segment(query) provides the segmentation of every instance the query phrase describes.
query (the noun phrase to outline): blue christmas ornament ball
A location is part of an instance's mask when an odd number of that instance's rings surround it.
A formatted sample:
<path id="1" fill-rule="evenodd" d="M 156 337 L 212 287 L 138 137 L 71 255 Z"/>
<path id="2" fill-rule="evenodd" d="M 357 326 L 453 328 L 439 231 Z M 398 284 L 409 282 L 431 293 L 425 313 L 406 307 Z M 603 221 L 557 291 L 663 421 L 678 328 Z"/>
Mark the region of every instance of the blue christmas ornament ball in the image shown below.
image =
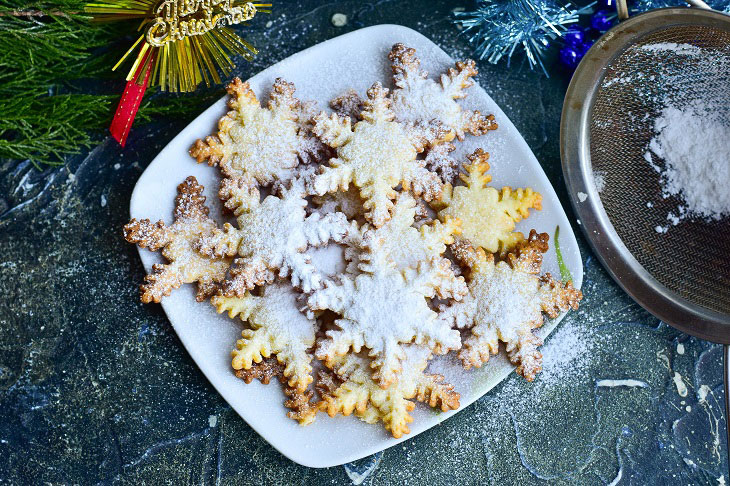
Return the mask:
<path id="1" fill-rule="evenodd" d="M 590 22 L 592 28 L 601 32 L 604 32 L 610 29 L 612 24 L 612 20 L 608 17 L 611 15 L 611 12 L 604 10 L 599 10 L 592 15 Z"/>
<path id="2" fill-rule="evenodd" d="M 577 46 L 583 43 L 585 39 L 586 35 L 584 30 L 580 27 L 574 26 L 569 29 L 563 33 L 563 38 L 566 44 L 570 46 Z"/>
<path id="3" fill-rule="evenodd" d="M 559 59 L 562 65 L 570 69 L 575 69 L 579 63 L 582 56 L 581 56 L 576 47 L 570 46 L 565 46 L 560 50 L 559 55 Z"/>

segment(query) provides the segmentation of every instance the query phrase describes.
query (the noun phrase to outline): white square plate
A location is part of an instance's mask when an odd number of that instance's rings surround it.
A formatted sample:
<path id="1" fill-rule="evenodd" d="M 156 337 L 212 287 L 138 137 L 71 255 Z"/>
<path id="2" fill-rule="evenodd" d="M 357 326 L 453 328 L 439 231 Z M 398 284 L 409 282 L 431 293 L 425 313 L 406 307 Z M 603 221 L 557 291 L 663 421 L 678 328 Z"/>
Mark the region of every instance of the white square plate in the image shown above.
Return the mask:
<path id="1" fill-rule="evenodd" d="M 283 405 L 284 396 L 278 384 L 245 383 L 234 376 L 230 366 L 230 352 L 240 335 L 241 323 L 217 314 L 212 306 L 195 302 L 193 286 L 186 285 L 163 300 L 162 306 L 185 347 L 210 382 L 246 422 L 280 452 L 295 462 L 312 467 L 328 467 L 352 461 L 385 449 L 415 436 L 464 409 L 510 374 L 513 368 L 503 356 L 493 358 L 480 369 L 464 372 L 452 357 L 439 357 L 432 362 L 430 369 L 445 375 L 461 394 L 461 410 L 437 414 L 419 405 L 415 411 L 410 434 L 395 440 L 381 425 L 369 425 L 352 416 L 331 418 L 321 413 L 313 425 L 302 427 L 286 417 Z M 292 56 L 261 72 L 249 80 L 259 99 L 267 100 L 269 89 L 277 76 L 296 84 L 299 100 L 316 99 L 324 110 L 328 101 L 351 87 L 362 93 L 376 80 L 390 86 L 391 72 L 387 54 L 394 43 L 401 42 L 416 49 L 424 68 L 435 77 L 453 65 L 454 60 L 427 38 L 409 28 L 393 25 L 380 25 L 359 30 L 322 43 Z M 578 288 L 582 284 L 583 271 L 577 242 L 556 194 L 538 162 L 522 137 L 502 111 L 482 88 L 476 85 L 469 89 L 464 106 L 495 115 L 500 128 L 482 137 L 467 137 L 454 154 L 461 158 L 481 146 L 489 152 L 494 186 L 531 187 L 543 195 L 543 209 L 519 224 L 518 229 L 526 233 L 531 228 L 551 234 L 551 250 L 544 257 L 544 271 L 559 274 L 552 238 L 555 229 L 559 224 L 562 254 Z M 195 140 L 214 132 L 218 119 L 226 113 L 226 99 L 221 99 L 191 123 L 161 151 L 141 176 L 132 194 L 130 210 L 132 218 L 171 221 L 176 188 L 188 175 L 194 175 L 206 188 L 207 201 L 214 214 L 219 213 L 217 169 L 196 163 L 187 153 Z M 140 257 L 147 271 L 161 259 L 158 253 L 140 250 Z M 546 324 L 539 332 L 544 338 L 559 322 L 560 318 Z"/>

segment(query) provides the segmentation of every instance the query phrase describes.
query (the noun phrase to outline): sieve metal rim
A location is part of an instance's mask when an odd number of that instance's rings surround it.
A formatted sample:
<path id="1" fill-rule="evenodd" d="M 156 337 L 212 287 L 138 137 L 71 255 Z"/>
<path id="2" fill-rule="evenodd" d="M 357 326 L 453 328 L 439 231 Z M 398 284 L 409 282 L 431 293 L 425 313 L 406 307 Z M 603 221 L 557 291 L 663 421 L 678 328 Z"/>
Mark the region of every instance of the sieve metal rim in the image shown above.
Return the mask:
<path id="1" fill-rule="evenodd" d="M 626 20 L 602 36 L 586 54 L 576 70 L 569 85 L 564 102 L 560 130 L 560 142 L 562 166 L 570 201 L 580 221 L 582 230 L 597 257 L 612 277 L 636 302 L 661 320 L 688 334 L 719 343 L 730 344 L 730 316 L 695 304 L 667 288 L 653 277 L 635 258 L 621 240 L 611 222 L 592 181 L 592 168 L 590 150 L 590 119 L 596 96 L 607 67 L 628 48 L 641 38 L 654 32 L 678 25 L 693 25 L 730 30 L 730 17 L 715 11 L 685 8 L 667 8 L 654 10 Z M 579 191 L 589 196 L 582 202 L 576 197 Z"/>

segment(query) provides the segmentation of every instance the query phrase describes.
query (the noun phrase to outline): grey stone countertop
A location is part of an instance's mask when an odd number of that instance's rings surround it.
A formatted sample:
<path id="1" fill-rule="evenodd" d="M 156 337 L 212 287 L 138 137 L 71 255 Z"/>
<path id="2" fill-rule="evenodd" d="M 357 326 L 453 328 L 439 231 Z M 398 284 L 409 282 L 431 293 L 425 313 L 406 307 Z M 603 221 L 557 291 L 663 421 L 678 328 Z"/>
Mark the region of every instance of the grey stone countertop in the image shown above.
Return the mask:
<path id="1" fill-rule="evenodd" d="M 159 306 L 140 304 L 137 287 L 144 273 L 135 248 L 120 238 L 133 185 L 148 163 L 190 120 L 173 120 L 135 127 L 125 150 L 108 138 L 91 151 L 72 158 L 66 167 L 37 171 L 30 163 L 0 162 L 0 484 L 83 484 L 106 483 L 160 484 L 537 484 L 724 484 L 728 482 L 723 401 L 721 347 L 677 332 L 639 307 L 610 279 L 579 233 L 585 271 L 581 309 L 568 315 L 544 346 L 545 370 L 533 384 L 513 375 L 459 414 L 411 440 L 357 463 L 320 470 L 299 466 L 281 455 L 252 430 L 211 387 L 184 349 Z M 424 33 L 457 59 L 470 56 L 470 48 L 448 17 L 455 3 L 403 1 L 291 2 L 278 2 L 269 20 L 253 23 L 247 38 L 262 50 L 253 63 L 240 63 L 236 74 L 246 78 L 281 59 L 324 40 L 361 27 L 383 23 L 400 23 Z M 542 164 L 574 223 L 560 167 L 558 132 L 561 107 L 569 76 L 549 58 L 550 78 L 516 65 L 479 63 L 479 81 L 513 121 Z M 347 24 L 336 28 L 330 21 L 334 13 L 347 14 Z"/>

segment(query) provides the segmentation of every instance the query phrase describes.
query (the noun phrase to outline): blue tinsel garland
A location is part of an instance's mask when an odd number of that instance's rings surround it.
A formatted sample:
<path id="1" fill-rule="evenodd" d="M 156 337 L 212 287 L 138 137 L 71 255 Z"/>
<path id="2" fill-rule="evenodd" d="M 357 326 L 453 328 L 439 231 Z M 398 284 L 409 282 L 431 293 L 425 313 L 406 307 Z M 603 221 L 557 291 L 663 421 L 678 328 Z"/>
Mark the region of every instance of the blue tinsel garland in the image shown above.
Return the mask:
<path id="1" fill-rule="evenodd" d="M 570 4 L 564 5 L 553 0 L 477 0 L 476 10 L 454 13 L 456 24 L 462 26 L 474 48 L 475 55 L 495 65 L 505 56 L 509 65 L 512 56 L 515 52 L 523 50 L 531 69 L 538 65 L 547 76 L 543 60 L 546 50 L 554 39 L 561 37 L 570 24 L 578 23 L 579 15 L 591 12 L 596 2 L 583 7 L 576 7 Z M 629 0 L 630 13 L 635 14 L 658 8 L 688 6 L 683 0 Z M 719 11 L 730 12 L 730 0 L 705 0 L 711 7 Z M 599 8 L 615 7 L 615 3 L 607 0 L 599 0 Z M 615 20 L 615 14 L 611 15 L 606 9 L 603 14 Z"/>
<path id="2" fill-rule="evenodd" d="M 520 48 L 524 51 L 531 68 L 538 66 L 547 74 L 543 61 L 544 52 L 552 40 L 559 36 L 566 30 L 568 25 L 578 22 L 579 16 L 591 7 L 576 8 L 569 4 L 563 5 L 551 0 L 479 0 L 475 11 L 455 13 L 455 22 L 463 27 L 475 49 L 475 55 L 494 64 L 506 56 L 509 63 L 513 54 Z"/>

